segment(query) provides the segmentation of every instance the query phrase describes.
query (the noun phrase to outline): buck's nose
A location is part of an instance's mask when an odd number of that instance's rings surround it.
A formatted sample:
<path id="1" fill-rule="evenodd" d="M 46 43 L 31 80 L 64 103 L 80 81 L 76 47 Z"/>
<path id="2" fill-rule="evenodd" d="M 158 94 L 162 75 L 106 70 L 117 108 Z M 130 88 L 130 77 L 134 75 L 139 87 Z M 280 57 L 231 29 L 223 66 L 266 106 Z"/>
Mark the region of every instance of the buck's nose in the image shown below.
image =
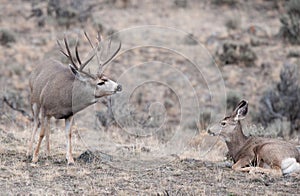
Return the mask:
<path id="1" fill-rule="evenodd" d="M 210 130 L 212 129 L 208 128 L 207 132 L 209 132 L 207 133 L 213 136 L 216 134 Z"/>
<path id="2" fill-rule="evenodd" d="M 118 84 L 117 89 L 116 87 L 116 91 L 122 91 L 122 85 Z"/>

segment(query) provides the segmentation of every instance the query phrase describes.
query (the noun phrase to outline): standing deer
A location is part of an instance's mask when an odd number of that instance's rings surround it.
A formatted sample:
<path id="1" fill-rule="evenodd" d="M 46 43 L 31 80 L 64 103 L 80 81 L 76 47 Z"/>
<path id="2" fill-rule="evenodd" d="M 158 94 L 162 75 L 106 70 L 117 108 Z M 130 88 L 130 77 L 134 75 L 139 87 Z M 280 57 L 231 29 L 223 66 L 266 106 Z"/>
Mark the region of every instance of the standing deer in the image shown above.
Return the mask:
<path id="1" fill-rule="evenodd" d="M 65 133 L 67 142 L 66 149 L 66 157 L 68 164 L 74 164 L 74 160 L 72 154 L 72 141 L 71 143 L 72 131 L 73 115 L 87 107 L 97 102 L 100 97 L 111 95 L 122 90 L 122 86 L 103 75 L 103 71 L 106 65 L 114 58 L 121 48 L 121 42 L 115 51 L 104 61 L 100 63 L 100 58 L 97 54 L 97 50 L 105 48 L 99 45 L 102 43 L 100 34 L 98 37 L 98 45 L 94 46 L 85 32 L 85 35 L 93 49 L 93 53 L 91 57 L 84 62 L 81 61 L 78 51 L 78 41 L 75 47 L 76 61 L 71 54 L 66 36 L 64 39 L 65 49 L 62 46 L 58 40 L 58 44 L 62 53 L 70 60 L 71 64 L 67 67 L 60 62 L 55 60 L 48 60 L 39 65 L 32 73 L 29 80 L 31 95 L 31 107 L 34 119 L 34 125 L 27 152 L 27 156 L 30 156 L 32 152 L 32 147 L 37 130 L 40 129 L 40 134 L 37 146 L 33 152 L 32 161 L 34 163 L 38 161 L 39 148 L 45 135 L 46 137 L 47 154 L 50 155 L 50 145 L 49 141 L 50 129 L 49 125 L 51 116 L 57 119 L 65 119 Z M 84 71 L 85 66 L 92 60 L 96 54 L 99 65 L 97 74 L 92 74 L 89 72 Z"/>
<path id="2" fill-rule="evenodd" d="M 248 112 L 248 101 L 242 100 L 230 115 L 224 118 L 219 124 L 213 126 L 208 130 L 211 134 L 219 136 L 225 140 L 229 151 L 229 154 L 232 158 L 234 162 L 232 169 L 239 171 L 254 172 L 259 172 L 279 176 L 283 176 L 281 175 L 300 171 L 300 154 L 296 147 L 290 143 L 277 139 L 273 139 L 257 137 L 246 137 L 243 132 L 240 120 L 244 119 Z"/>

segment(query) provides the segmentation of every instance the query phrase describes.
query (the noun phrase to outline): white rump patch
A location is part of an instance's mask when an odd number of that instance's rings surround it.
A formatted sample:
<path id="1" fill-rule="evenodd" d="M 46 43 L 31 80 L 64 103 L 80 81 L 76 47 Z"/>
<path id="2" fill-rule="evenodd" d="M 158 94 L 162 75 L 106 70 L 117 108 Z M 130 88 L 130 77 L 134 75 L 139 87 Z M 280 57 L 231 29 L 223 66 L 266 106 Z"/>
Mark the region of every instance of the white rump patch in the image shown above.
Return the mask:
<path id="1" fill-rule="evenodd" d="M 288 174 L 294 172 L 299 172 L 300 170 L 300 165 L 296 160 L 295 158 L 287 158 L 283 160 L 281 164 L 281 167 L 283 174 Z"/>

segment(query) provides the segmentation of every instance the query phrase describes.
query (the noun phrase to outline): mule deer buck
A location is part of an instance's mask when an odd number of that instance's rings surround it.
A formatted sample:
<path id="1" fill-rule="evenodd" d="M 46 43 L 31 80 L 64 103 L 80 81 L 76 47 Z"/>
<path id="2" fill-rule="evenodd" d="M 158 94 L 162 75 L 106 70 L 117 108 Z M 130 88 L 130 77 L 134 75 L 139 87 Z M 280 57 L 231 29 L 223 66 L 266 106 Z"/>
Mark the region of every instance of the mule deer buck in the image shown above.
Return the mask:
<path id="1" fill-rule="evenodd" d="M 244 119 L 248 112 L 248 101 L 242 100 L 230 115 L 226 117 L 218 124 L 211 127 L 208 131 L 214 135 L 218 135 L 225 140 L 229 151 L 229 154 L 232 158 L 234 162 L 232 169 L 239 171 L 243 171 L 256 173 L 256 172 L 269 174 L 277 176 L 282 176 L 282 175 L 300 171 L 300 154 L 296 147 L 290 143 L 277 139 L 273 139 L 257 137 L 246 137 L 243 132 L 240 120 Z"/>
<path id="2" fill-rule="evenodd" d="M 27 152 L 27 156 L 30 156 L 32 152 L 32 147 L 37 130 L 40 129 L 40 133 L 37 145 L 33 153 L 32 162 L 37 162 L 38 160 L 39 149 L 44 136 L 46 136 L 46 140 L 47 154 L 50 155 L 50 145 L 49 141 L 50 129 L 50 118 L 54 117 L 57 119 L 65 119 L 65 133 L 67 142 L 66 157 L 68 164 L 73 164 L 74 160 L 72 154 L 72 141 L 71 143 L 72 131 L 73 115 L 87 107 L 97 102 L 99 98 L 110 95 L 122 90 L 122 86 L 107 77 L 103 75 L 103 71 L 108 63 L 114 58 L 121 48 L 121 42 L 115 51 L 105 60 L 101 62 L 97 52 L 104 50 L 101 44 L 104 44 L 99 33 L 98 35 L 96 47 L 93 44 L 85 32 L 85 35 L 93 50 L 92 56 L 84 62 L 81 61 L 78 50 L 78 41 L 76 44 L 75 49 L 76 61 L 70 50 L 66 36 L 64 39 L 65 50 L 58 40 L 58 44 L 62 53 L 68 58 L 71 63 L 69 66 L 64 66 L 61 62 L 54 60 L 48 60 L 39 65 L 32 73 L 30 77 L 31 104 L 34 120 L 34 125 Z M 93 74 L 89 72 L 84 71 L 84 69 L 94 57 L 96 55 L 99 65 L 97 74 Z M 109 42 L 109 50 L 110 48 L 111 42 Z"/>

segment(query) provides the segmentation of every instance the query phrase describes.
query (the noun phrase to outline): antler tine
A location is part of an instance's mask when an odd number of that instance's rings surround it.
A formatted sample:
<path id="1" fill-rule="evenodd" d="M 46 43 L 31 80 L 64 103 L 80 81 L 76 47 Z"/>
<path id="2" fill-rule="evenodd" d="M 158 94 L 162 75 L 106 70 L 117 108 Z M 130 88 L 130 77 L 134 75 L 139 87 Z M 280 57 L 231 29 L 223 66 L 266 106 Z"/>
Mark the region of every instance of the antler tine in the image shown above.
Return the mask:
<path id="1" fill-rule="evenodd" d="M 81 64 L 82 64 L 79 56 L 78 47 L 78 41 L 76 42 L 75 51 L 76 57 L 78 62 L 80 66 L 79 70 L 81 68 Z"/>
<path id="2" fill-rule="evenodd" d="M 66 54 L 61 45 L 58 39 L 57 42 L 57 43 L 59 47 L 61 53 L 63 54 L 68 58 L 69 58 L 68 54 Z"/>
<path id="3" fill-rule="evenodd" d="M 82 70 L 79 71 L 82 73 L 83 73 L 88 76 L 94 79 L 96 79 L 96 76 L 88 72 L 86 72 Z"/>
<path id="4" fill-rule="evenodd" d="M 110 51 L 112 40 L 110 37 L 108 45 L 107 54 L 108 55 Z"/>
<path id="5" fill-rule="evenodd" d="M 94 52 L 90 58 L 85 62 L 84 63 L 80 63 L 80 66 L 79 71 L 82 71 L 87 64 L 93 59 L 96 54 L 97 56 L 96 50 L 95 52 L 95 48 L 92 43 L 89 37 L 85 31 L 84 30 L 84 34 L 88 41 L 94 51 Z"/>
<path id="6" fill-rule="evenodd" d="M 92 48 L 94 49 L 94 47 L 91 41 L 86 32 L 85 30 L 84 33 L 84 34 Z"/>
<path id="7" fill-rule="evenodd" d="M 100 51 L 102 46 L 100 45 L 102 38 L 100 31 L 97 31 L 97 35 L 96 40 L 97 38 L 97 45 L 95 49 L 94 47 L 94 49 L 96 53 L 97 61 L 100 66 L 100 58 L 97 52 L 99 49 L 100 46 Z M 92 45 L 90 41 L 89 39 L 90 44 Z"/>
<path id="8" fill-rule="evenodd" d="M 97 33 L 97 38 L 99 44 L 102 40 L 102 36 L 99 30 Z"/>
<path id="9" fill-rule="evenodd" d="M 96 52 L 94 52 L 94 53 L 87 61 L 82 64 L 81 65 L 79 71 L 82 71 L 87 64 L 93 59 L 96 54 Z"/>
<path id="10" fill-rule="evenodd" d="M 119 46 L 118 47 L 112 55 L 101 64 L 99 68 L 98 75 L 101 75 L 105 68 L 105 65 L 109 63 L 117 54 L 120 50 L 121 48 L 121 42 L 119 42 Z"/>
<path id="11" fill-rule="evenodd" d="M 68 55 L 69 60 L 73 63 L 72 64 L 75 68 L 76 69 L 78 70 L 78 67 L 74 61 L 72 57 L 72 55 L 69 48 L 67 39 L 68 38 L 64 37 L 64 41 Z"/>

